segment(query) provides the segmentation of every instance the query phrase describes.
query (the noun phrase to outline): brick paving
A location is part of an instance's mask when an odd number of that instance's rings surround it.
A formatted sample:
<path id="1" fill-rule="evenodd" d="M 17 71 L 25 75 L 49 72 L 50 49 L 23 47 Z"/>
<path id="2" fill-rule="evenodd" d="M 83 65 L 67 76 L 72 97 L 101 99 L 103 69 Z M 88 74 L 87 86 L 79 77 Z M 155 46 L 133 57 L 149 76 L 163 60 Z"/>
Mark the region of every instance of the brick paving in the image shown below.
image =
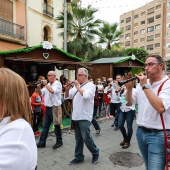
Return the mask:
<path id="1" fill-rule="evenodd" d="M 103 118 L 102 117 L 99 121 L 102 131 L 101 136 L 96 137 L 95 134 L 95 130 L 92 124 L 91 127 L 91 133 L 94 140 L 96 144 L 100 150 L 100 154 L 99 161 L 96 165 L 91 164 L 92 155 L 91 154 L 86 147 L 85 145 L 84 147 L 84 151 L 85 159 L 84 163 L 83 163 L 76 165 L 69 165 L 69 162 L 74 158 L 75 140 L 74 135 L 74 131 L 71 131 L 70 135 L 68 132 L 68 128 L 66 128 L 62 129 L 63 137 L 63 146 L 55 150 L 52 149 L 52 147 L 55 143 L 55 136 L 53 132 L 50 132 L 48 137 L 47 139 L 46 148 L 39 148 L 38 151 L 38 170 L 144 170 L 144 163 L 140 166 L 131 168 L 122 166 L 115 165 L 110 161 L 109 156 L 117 152 L 129 152 L 136 153 L 140 154 L 137 143 L 135 134 L 137 125 L 136 124 L 136 120 L 134 120 L 133 127 L 134 131 L 131 142 L 131 146 L 130 147 L 126 149 L 122 149 L 120 145 L 119 144 L 123 139 L 121 134 L 119 130 L 114 132 L 114 128 L 110 126 L 113 122 L 113 119 L 107 120 Z M 36 140 L 38 141 L 38 137 Z"/>

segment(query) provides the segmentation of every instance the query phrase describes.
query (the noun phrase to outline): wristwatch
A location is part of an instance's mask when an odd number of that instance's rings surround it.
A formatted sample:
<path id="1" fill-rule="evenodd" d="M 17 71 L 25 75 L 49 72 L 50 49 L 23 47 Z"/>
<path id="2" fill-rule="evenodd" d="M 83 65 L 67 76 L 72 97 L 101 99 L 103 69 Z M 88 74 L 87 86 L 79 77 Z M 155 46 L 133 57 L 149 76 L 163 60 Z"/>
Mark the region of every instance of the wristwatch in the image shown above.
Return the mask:
<path id="1" fill-rule="evenodd" d="M 147 84 L 145 84 L 142 88 L 142 90 L 147 89 L 149 89 L 149 85 Z"/>

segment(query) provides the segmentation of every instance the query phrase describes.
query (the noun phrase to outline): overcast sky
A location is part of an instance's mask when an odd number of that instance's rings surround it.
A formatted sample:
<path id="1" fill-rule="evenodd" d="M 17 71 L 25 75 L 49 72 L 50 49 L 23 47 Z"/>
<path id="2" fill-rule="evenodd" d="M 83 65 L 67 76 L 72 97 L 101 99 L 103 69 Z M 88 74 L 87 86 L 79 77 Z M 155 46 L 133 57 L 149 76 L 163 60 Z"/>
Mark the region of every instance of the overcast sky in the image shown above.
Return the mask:
<path id="1" fill-rule="evenodd" d="M 86 7 L 87 5 L 91 5 L 96 8 L 100 10 L 99 11 L 96 15 L 98 19 L 101 19 L 106 21 L 110 23 L 119 22 L 119 16 L 125 13 L 138 8 L 145 5 L 146 4 L 154 0 L 81 0 L 81 4 Z"/>

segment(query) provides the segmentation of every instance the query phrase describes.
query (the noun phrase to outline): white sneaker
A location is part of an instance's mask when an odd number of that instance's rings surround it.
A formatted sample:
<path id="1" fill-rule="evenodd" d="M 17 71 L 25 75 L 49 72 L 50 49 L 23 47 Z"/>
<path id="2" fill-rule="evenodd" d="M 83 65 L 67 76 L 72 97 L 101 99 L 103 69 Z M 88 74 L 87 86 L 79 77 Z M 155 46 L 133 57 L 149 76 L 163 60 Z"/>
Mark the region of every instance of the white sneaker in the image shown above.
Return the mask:
<path id="1" fill-rule="evenodd" d="M 101 129 L 97 130 L 96 131 L 96 136 L 100 136 L 101 134 Z"/>

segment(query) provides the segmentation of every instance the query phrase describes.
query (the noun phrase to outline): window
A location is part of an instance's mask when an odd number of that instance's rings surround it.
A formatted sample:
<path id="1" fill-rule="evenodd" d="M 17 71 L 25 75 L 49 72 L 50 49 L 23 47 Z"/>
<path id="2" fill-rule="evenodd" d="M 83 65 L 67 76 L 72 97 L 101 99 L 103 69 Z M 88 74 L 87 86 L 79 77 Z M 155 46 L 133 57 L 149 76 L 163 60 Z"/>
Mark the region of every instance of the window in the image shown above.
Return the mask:
<path id="1" fill-rule="evenodd" d="M 170 32 L 168 32 L 167 34 L 166 32 L 166 37 L 169 38 L 170 38 Z"/>
<path id="2" fill-rule="evenodd" d="M 124 31 L 124 27 L 122 27 L 121 30 Z"/>
<path id="3" fill-rule="evenodd" d="M 125 44 L 125 46 L 130 46 L 130 41 L 126 41 Z"/>
<path id="4" fill-rule="evenodd" d="M 128 33 L 125 35 L 125 39 L 129 39 L 130 37 L 130 33 Z"/>
<path id="5" fill-rule="evenodd" d="M 150 26 L 152 27 L 148 27 L 147 30 L 148 33 L 154 31 L 154 26 Z"/>
<path id="6" fill-rule="evenodd" d="M 141 20 L 141 25 L 145 24 L 145 20 L 143 20 L 142 22 Z"/>
<path id="7" fill-rule="evenodd" d="M 145 11 L 141 13 L 141 16 L 145 16 Z"/>
<path id="8" fill-rule="evenodd" d="M 167 2 L 167 7 L 170 8 L 170 2 Z"/>
<path id="9" fill-rule="evenodd" d="M 160 24 L 156 24 L 158 25 L 155 25 L 155 29 L 160 29 L 161 25 Z"/>
<path id="10" fill-rule="evenodd" d="M 143 46 L 139 47 L 142 49 L 145 49 L 145 47 Z"/>
<path id="11" fill-rule="evenodd" d="M 44 27 L 44 36 L 43 40 L 46 41 L 48 41 L 48 31 L 46 27 Z"/>
<path id="12" fill-rule="evenodd" d="M 8 21 L 13 22 L 13 2 L 8 0 L 0 0 L 0 18 L 5 20 Z"/>
<path id="13" fill-rule="evenodd" d="M 135 16 L 134 14 L 134 19 L 137 19 L 138 18 L 138 14 L 136 14 Z"/>
<path id="14" fill-rule="evenodd" d="M 136 39 L 135 38 L 134 43 L 138 43 L 138 39 Z"/>
<path id="15" fill-rule="evenodd" d="M 157 19 L 161 18 L 161 14 L 158 15 L 157 14 L 155 18 Z"/>
<path id="16" fill-rule="evenodd" d="M 148 24 L 154 22 L 154 17 L 150 17 L 152 18 L 148 18 L 147 21 Z"/>
<path id="17" fill-rule="evenodd" d="M 170 53 L 166 53 L 166 58 L 169 58 L 170 60 Z"/>
<path id="18" fill-rule="evenodd" d="M 124 23 L 124 19 L 123 20 L 122 18 L 121 23 Z"/>
<path id="19" fill-rule="evenodd" d="M 143 38 L 140 38 L 140 42 L 146 41 L 145 40 L 144 36 Z"/>
<path id="20" fill-rule="evenodd" d="M 134 35 L 137 35 L 138 33 L 138 31 L 136 31 L 135 30 Z"/>
<path id="21" fill-rule="evenodd" d="M 160 4 L 156 6 L 156 10 L 160 9 L 161 8 L 161 4 Z"/>
<path id="22" fill-rule="evenodd" d="M 160 33 L 156 34 L 155 33 L 155 38 L 159 38 L 160 37 Z"/>
<path id="23" fill-rule="evenodd" d="M 153 41 L 154 37 L 154 35 L 150 35 L 152 36 L 147 36 L 147 43 L 149 41 Z"/>
<path id="24" fill-rule="evenodd" d="M 126 18 L 126 23 L 130 22 L 131 21 L 131 17 L 127 17 L 129 18 Z"/>
<path id="25" fill-rule="evenodd" d="M 144 34 L 145 33 L 145 29 L 143 29 L 139 31 L 141 32 L 139 33 Z"/>
<path id="26" fill-rule="evenodd" d="M 156 43 L 155 46 L 155 48 L 160 47 L 160 43 Z"/>
<path id="27" fill-rule="evenodd" d="M 166 43 L 166 48 L 170 49 L 170 43 Z"/>
<path id="28" fill-rule="evenodd" d="M 167 28 L 170 28 L 170 23 L 167 23 Z"/>
<path id="29" fill-rule="evenodd" d="M 153 44 L 149 45 L 147 45 L 147 50 L 153 50 Z"/>
<path id="30" fill-rule="evenodd" d="M 167 18 L 170 19 L 170 13 L 167 13 Z"/>
<path id="31" fill-rule="evenodd" d="M 138 23 L 136 23 L 135 22 L 134 27 L 137 27 L 138 25 Z"/>
<path id="32" fill-rule="evenodd" d="M 127 25 L 129 26 L 126 26 L 126 31 L 129 30 L 131 30 L 131 25 Z"/>
<path id="33" fill-rule="evenodd" d="M 147 10 L 147 15 L 154 13 L 154 7 L 151 8 Z"/>

